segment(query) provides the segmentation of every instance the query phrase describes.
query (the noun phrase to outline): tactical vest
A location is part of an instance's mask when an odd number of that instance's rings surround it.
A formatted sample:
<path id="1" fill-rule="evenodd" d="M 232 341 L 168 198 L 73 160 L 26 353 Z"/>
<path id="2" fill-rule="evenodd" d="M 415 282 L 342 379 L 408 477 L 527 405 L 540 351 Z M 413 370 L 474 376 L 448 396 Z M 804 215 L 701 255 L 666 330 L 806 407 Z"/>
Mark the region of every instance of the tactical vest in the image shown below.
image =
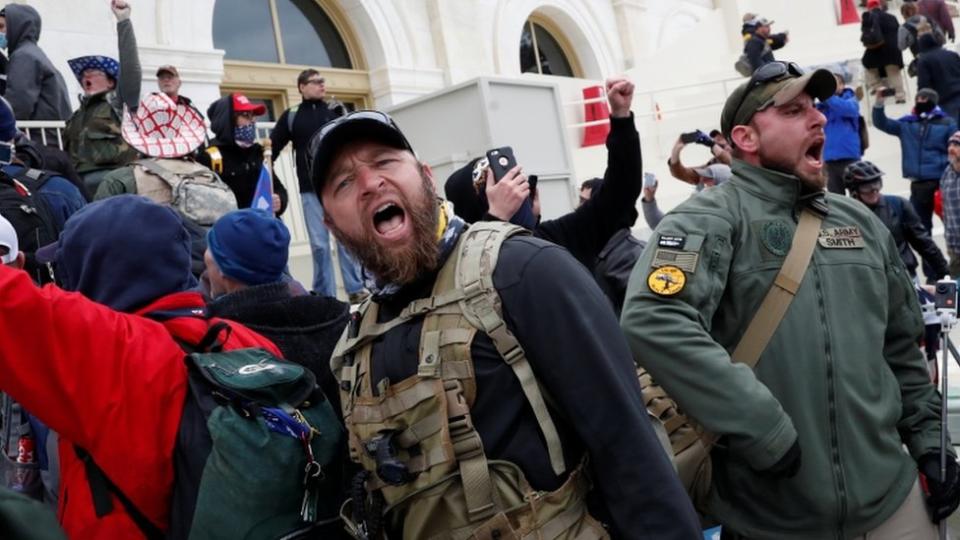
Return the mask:
<path id="1" fill-rule="evenodd" d="M 115 91 L 109 91 L 82 99 L 80 107 L 67 122 L 64 133 L 64 144 L 78 173 L 83 174 L 96 170 L 117 168 L 128 164 L 136 159 L 140 154 L 124 140 L 121 133 L 121 112 L 117 111 L 111 103 L 111 99 L 115 99 Z"/>
<path id="2" fill-rule="evenodd" d="M 479 331 L 488 335 L 505 362 L 512 368 L 535 415 L 546 443 L 554 472 L 560 476 L 566 471 L 560 440 L 539 385 L 522 348 L 505 324 L 492 276 L 503 241 L 526 230 L 505 223 L 476 223 L 463 233 L 453 253 L 440 270 L 430 297 L 410 302 L 394 320 L 377 323 L 378 306 L 368 299 L 357 314 L 360 323 L 349 326 L 334 352 L 330 367 L 340 382 L 344 420 L 349 432 L 350 457 L 366 470 L 355 484 L 367 499 L 347 501 L 341 514 L 357 538 L 386 538 L 378 525 L 384 519 L 388 530 L 402 530 L 402 538 L 472 540 L 544 538 L 563 540 L 608 538 L 603 528 L 588 514 L 584 499 L 591 486 L 584 462 L 569 475 L 565 483 L 552 493 L 532 489 L 517 464 L 488 459 L 470 414 L 477 390 L 470 345 Z M 370 379 L 372 341 L 388 331 L 419 316 L 423 317 L 417 374 L 397 383 L 380 384 Z"/>

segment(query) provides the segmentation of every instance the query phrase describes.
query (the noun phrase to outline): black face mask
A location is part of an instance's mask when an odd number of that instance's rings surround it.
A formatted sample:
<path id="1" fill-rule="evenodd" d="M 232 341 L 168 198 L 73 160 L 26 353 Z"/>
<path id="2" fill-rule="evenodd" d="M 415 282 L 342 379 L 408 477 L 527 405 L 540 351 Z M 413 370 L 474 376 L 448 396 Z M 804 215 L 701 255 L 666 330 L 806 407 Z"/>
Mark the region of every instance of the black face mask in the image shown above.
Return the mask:
<path id="1" fill-rule="evenodd" d="M 915 106 L 916 112 L 920 114 L 928 113 L 934 110 L 936 104 L 930 101 L 924 102 L 917 102 Z"/>

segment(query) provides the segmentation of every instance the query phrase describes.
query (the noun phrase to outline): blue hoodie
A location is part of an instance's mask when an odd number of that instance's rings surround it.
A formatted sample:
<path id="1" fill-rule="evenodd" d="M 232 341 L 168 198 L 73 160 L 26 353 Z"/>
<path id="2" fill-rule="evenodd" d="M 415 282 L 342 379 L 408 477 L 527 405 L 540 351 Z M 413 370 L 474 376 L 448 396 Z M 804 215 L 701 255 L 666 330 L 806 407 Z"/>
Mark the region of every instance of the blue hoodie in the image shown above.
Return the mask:
<path id="1" fill-rule="evenodd" d="M 832 96 L 825 101 L 819 103 L 817 107 L 825 116 L 827 120 L 825 131 L 826 138 L 823 153 L 824 161 L 849 160 L 857 160 L 861 158 L 861 144 L 859 130 L 860 107 L 853 90 L 846 88 L 838 95 Z"/>
<path id="2" fill-rule="evenodd" d="M 119 195 L 90 204 L 73 214 L 67 222 L 58 242 L 55 257 L 57 274 L 66 290 L 77 291 L 94 301 L 122 312 L 132 312 L 164 296 L 193 289 L 198 285 L 191 272 L 190 238 L 178 214 L 170 208 L 156 204 L 145 197 L 133 195 Z"/>

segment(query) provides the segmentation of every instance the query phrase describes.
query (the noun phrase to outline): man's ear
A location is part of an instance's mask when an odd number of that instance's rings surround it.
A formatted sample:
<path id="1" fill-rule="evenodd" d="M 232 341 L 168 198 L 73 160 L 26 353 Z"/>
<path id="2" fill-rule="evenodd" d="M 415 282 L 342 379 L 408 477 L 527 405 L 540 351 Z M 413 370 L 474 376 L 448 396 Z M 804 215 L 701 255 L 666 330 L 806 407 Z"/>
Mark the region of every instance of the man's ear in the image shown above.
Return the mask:
<path id="1" fill-rule="evenodd" d="M 422 170 L 423 175 L 427 178 L 432 182 L 434 181 L 434 176 L 431 167 L 427 164 L 423 162 L 420 162 L 421 172 Z"/>
<path id="2" fill-rule="evenodd" d="M 750 125 L 738 125 L 732 129 L 730 138 L 736 147 L 746 154 L 754 154 L 758 153 L 759 147 L 759 134 L 757 130 Z"/>

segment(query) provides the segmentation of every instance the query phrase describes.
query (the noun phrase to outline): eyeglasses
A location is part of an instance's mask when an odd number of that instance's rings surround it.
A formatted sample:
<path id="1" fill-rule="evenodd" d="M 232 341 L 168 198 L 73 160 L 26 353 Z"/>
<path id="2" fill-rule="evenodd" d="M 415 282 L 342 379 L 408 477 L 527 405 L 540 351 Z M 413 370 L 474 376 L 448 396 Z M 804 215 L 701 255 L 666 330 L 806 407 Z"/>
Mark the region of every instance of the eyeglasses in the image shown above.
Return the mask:
<path id="1" fill-rule="evenodd" d="M 789 75 L 791 77 L 800 77 L 805 74 L 804 70 L 797 64 L 793 62 L 787 62 L 775 61 L 766 64 L 757 69 L 750 78 L 746 90 L 742 95 L 736 108 L 733 115 L 733 119 L 737 118 L 739 112 L 745 101 L 747 96 L 756 88 L 771 81 L 775 81 Z M 759 111 L 764 109 L 769 106 L 769 102 L 756 109 Z"/>
<path id="2" fill-rule="evenodd" d="M 309 85 L 321 85 L 325 84 L 325 80 L 324 78 L 320 78 L 318 79 L 311 79 L 309 80 L 304 84 Z"/>

